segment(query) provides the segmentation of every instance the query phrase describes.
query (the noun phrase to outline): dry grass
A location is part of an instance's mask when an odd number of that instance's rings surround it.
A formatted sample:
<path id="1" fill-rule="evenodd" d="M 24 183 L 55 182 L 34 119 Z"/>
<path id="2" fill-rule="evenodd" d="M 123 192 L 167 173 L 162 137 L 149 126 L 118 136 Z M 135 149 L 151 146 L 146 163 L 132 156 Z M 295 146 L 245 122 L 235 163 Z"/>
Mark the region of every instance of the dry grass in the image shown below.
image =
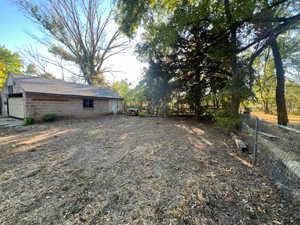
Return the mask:
<path id="1" fill-rule="evenodd" d="M 252 115 L 256 116 L 264 120 L 271 122 L 277 123 L 277 115 L 266 114 L 266 113 L 258 111 L 253 111 L 255 112 L 251 112 L 251 116 Z M 294 124 L 299 124 L 300 126 L 300 116 L 294 115 L 288 115 L 289 123 Z"/>
<path id="2" fill-rule="evenodd" d="M 294 207 L 283 200 L 275 187 L 259 168 L 250 168 L 247 156 L 236 153 L 230 138 L 219 130 L 210 126 L 183 119 L 141 118 L 139 117 L 113 116 L 99 119 L 85 120 L 57 121 L 51 125 L 35 125 L 23 128 L 22 133 L 17 129 L 0 133 L 0 140 L 7 142 L 0 146 L 3 158 L 0 157 L 0 225 L 59 224 L 148 225 L 178 225 L 285 224 L 300 224 L 299 213 L 290 209 Z M 17 151 L 20 143 L 31 151 Z"/>

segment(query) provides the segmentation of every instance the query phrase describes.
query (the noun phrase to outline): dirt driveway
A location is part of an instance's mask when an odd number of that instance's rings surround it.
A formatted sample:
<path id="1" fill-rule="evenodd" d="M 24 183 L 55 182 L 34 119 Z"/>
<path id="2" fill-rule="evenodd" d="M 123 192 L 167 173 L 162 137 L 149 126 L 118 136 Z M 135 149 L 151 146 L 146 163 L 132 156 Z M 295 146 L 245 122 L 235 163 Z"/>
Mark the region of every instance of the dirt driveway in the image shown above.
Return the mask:
<path id="1" fill-rule="evenodd" d="M 216 224 L 300 224 L 298 208 L 283 201 L 275 188 L 258 168 L 251 168 L 244 159 L 234 153 L 231 141 L 220 131 L 210 125 L 198 124 L 192 121 L 181 119 L 144 118 L 120 116 L 108 116 L 99 119 L 59 121 L 51 124 L 44 124 L 0 130 L 0 224 L 6 225 L 61 224 L 109 224 L 113 225 L 126 224 L 146 225 L 195 224 L 201 225 Z"/>

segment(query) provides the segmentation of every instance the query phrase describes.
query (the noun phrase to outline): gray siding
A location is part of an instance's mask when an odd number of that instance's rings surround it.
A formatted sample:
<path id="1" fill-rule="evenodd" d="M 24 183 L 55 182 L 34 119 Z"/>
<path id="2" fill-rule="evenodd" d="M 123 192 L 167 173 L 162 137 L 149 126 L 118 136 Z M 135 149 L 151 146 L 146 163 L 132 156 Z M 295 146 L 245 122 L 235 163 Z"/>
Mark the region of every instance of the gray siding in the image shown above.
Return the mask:
<path id="1" fill-rule="evenodd" d="M 11 76 L 10 75 L 7 79 L 2 91 L 1 90 L 2 98 L 2 115 L 7 116 L 8 114 L 7 110 L 7 106 L 8 98 L 7 99 L 8 91 L 8 86 L 11 85 L 13 86 L 13 93 L 23 93 L 23 103 L 25 102 L 24 93 L 23 89 L 17 84 L 14 82 Z"/>

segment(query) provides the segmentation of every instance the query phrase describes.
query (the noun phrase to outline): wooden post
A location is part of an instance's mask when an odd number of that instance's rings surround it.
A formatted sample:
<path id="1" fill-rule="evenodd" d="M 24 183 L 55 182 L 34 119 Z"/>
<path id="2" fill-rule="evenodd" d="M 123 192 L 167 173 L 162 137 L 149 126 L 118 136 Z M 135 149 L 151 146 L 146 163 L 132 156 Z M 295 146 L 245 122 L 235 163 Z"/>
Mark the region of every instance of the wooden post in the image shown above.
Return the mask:
<path id="1" fill-rule="evenodd" d="M 258 119 L 256 116 L 256 120 L 255 133 L 255 140 L 253 152 L 253 165 L 257 164 L 256 163 L 257 154 L 257 150 L 258 134 Z"/>

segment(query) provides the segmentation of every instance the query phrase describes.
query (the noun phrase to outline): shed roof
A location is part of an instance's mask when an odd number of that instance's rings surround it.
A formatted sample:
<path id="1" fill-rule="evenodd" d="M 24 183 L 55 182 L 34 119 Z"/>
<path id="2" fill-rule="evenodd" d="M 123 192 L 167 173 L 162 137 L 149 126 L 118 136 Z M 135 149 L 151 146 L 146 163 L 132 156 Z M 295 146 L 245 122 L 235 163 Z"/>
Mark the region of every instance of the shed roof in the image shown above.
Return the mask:
<path id="1" fill-rule="evenodd" d="M 16 82 L 24 91 L 24 92 L 31 93 L 53 94 L 58 95 L 80 96 L 87 97 L 109 98 L 116 99 L 123 99 L 113 91 L 107 88 L 103 88 L 86 85 L 82 84 L 74 83 L 56 79 L 48 79 L 30 76 L 21 75 L 17 74 L 11 74 L 11 76 Z"/>

